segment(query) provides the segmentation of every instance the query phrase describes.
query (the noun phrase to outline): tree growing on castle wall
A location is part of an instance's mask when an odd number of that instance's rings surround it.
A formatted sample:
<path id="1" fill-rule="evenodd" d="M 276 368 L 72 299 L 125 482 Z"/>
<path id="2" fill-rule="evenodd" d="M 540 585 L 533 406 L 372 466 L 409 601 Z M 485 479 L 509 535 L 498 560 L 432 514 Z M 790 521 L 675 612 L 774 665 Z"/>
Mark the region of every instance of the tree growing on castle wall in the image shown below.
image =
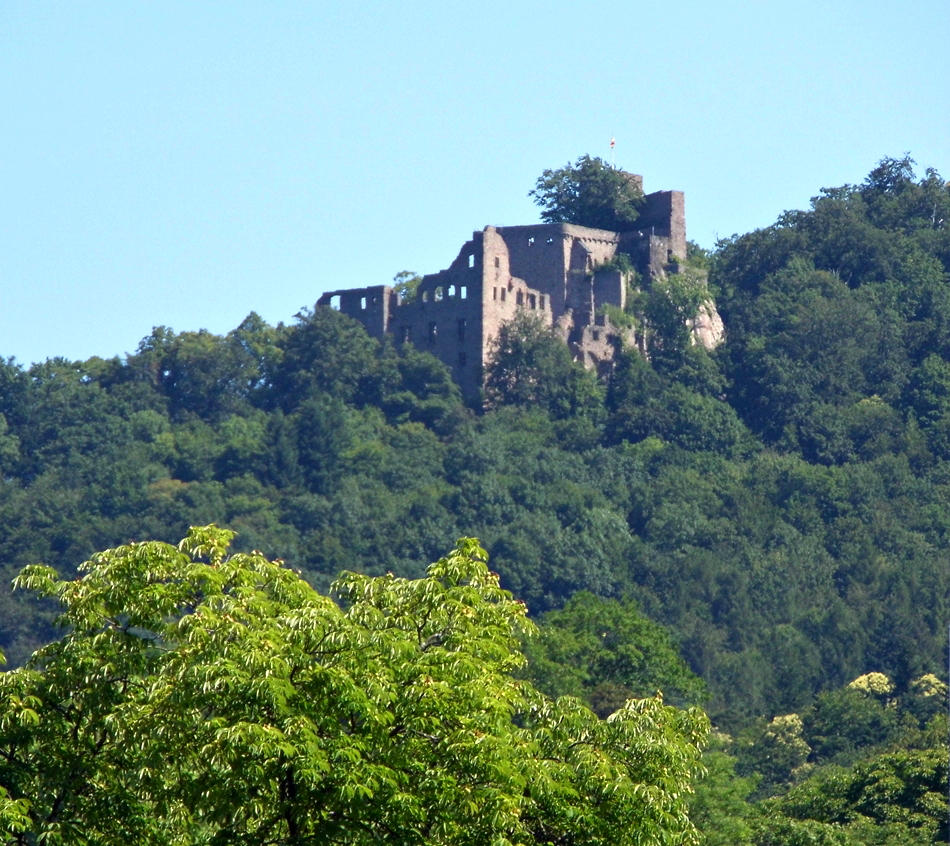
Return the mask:
<path id="1" fill-rule="evenodd" d="M 585 155 L 561 168 L 544 170 L 529 195 L 541 209 L 541 220 L 547 223 L 570 223 L 614 231 L 624 231 L 632 228 L 638 218 L 643 199 L 642 189 L 633 175 L 614 168 L 598 157 Z"/>
<path id="2" fill-rule="evenodd" d="M 401 303 L 411 302 L 415 300 L 417 290 L 422 280 L 422 276 L 410 270 L 402 270 L 393 276 L 393 287 Z"/>

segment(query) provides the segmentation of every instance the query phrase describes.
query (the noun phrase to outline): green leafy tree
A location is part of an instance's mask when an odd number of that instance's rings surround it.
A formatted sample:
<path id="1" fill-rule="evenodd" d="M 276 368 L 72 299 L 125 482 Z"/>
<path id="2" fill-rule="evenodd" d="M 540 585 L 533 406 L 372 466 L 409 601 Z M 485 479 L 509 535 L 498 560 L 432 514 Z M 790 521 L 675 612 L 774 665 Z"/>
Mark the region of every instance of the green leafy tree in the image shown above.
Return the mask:
<path id="1" fill-rule="evenodd" d="M 275 404 L 287 413 L 314 394 L 320 392 L 331 394 L 343 402 L 361 404 L 378 401 L 382 378 L 378 361 L 379 343 L 368 336 L 359 322 L 331 308 L 317 307 L 313 309 L 303 309 L 296 315 L 297 321 L 293 326 L 284 328 L 278 342 L 280 356 L 273 378 Z"/>
<path id="2" fill-rule="evenodd" d="M 422 281 L 422 276 L 412 271 L 406 270 L 402 270 L 393 277 L 394 288 L 400 301 L 404 303 L 414 301 L 416 297 L 418 287 Z"/>
<path id="3" fill-rule="evenodd" d="M 196 528 L 177 546 L 157 542 L 135 543 L 98 554 L 81 567 L 81 578 L 63 580 L 48 566 L 29 566 L 17 583 L 63 603 L 66 635 L 37 653 L 29 666 L 0 675 L 0 822 L 6 842 L 20 844 L 396 843 L 401 844 L 667 844 L 696 842 L 686 809 L 689 784 L 707 728 L 701 711 L 678 711 L 656 698 L 629 702 L 604 721 L 573 699 L 551 700 L 512 674 L 523 662 L 518 639 L 531 628 L 522 605 L 499 587 L 477 542 L 465 539 L 418 580 L 344 574 L 334 586 L 340 604 L 316 592 L 292 571 L 257 554 L 229 553 L 230 531 Z"/>
<path id="4" fill-rule="evenodd" d="M 849 846 L 863 844 L 881 844 L 885 846 L 923 846 L 947 841 L 947 802 L 946 798 L 947 754 L 945 747 L 923 750 L 904 750 L 883 754 L 861 762 L 848 771 L 838 767 L 826 768 L 795 787 L 786 796 L 764 802 L 755 842 L 758 846 L 792 843 L 839 843 Z M 786 837 L 788 831 L 812 831 L 816 838 L 811 840 Z"/>
<path id="5" fill-rule="evenodd" d="M 740 777 L 735 772 L 736 760 L 730 753 L 731 738 L 714 731 L 710 739 L 710 744 L 703 754 L 703 775 L 696 783 L 694 795 L 691 800 L 691 818 L 699 830 L 703 846 L 738 846 L 751 843 L 752 835 L 752 820 L 755 813 L 754 805 L 747 799 L 755 787 L 756 777 Z"/>
<path id="6" fill-rule="evenodd" d="M 419 421 L 439 430 L 466 413 L 458 386 L 453 382 L 450 370 L 436 357 L 409 344 L 403 344 L 395 349 L 390 345 L 385 346 L 385 353 L 394 358 L 396 378 L 387 386 L 380 403 L 389 418 L 395 422 L 410 420 Z"/>
<path id="7" fill-rule="evenodd" d="M 602 408 L 602 389 L 594 374 L 574 362 L 567 347 L 551 327 L 544 325 L 538 317 L 521 311 L 515 318 L 502 326 L 496 339 L 486 374 L 485 393 L 489 406 L 512 405 L 543 408 L 556 420 L 579 416 L 597 416 Z"/>
<path id="8" fill-rule="evenodd" d="M 683 273 L 676 273 L 653 281 L 646 298 L 644 313 L 651 332 L 650 339 L 651 356 L 667 369 L 677 366 L 684 353 L 693 343 L 691 326 L 701 306 L 710 300 L 705 273 L 686 268 Z"/>
<path id="9" fill-rule="evenodd" d="M 709 450 L 729 454 L 752 447 L 752 438 L 730 405 L 718 398 L 692 390 L 680 381 L 674 381 L 659 372 L 636 351 L 622 353 L 611 376 L 607 394 L 608 416 L 605 429 L 607 437 L 612 443 L 624 440 L 635 442 L 654 435 L 691 450 Z M 686 359 L 700 359 L 700 354 Z"/>
<path id="10" fill-rule="evenodd" d="M 894 689 L 887 677 L 879 673 L 871 673 L 860 677 L 846 687 L 820 694 L 811 708 L 804 712 L 805 730 L 816 760 L 847 764 L 855 760 L 862 749 L 883 745 L 894 738 L 900 727 L 899 714 L 887 695 Z M 868 679 L 874 680 L 878 677 L 884 681 L 877 689 L 867 684 Z"/>
<path id="11" fill-rule="evenodd" d="M 246 411 L 251 393 L 262 381 L 260 352 L 254 350 L 251 342 L 254 332 L 256 315 L 249 315 L 240 328 L 223 338 L 205 330 L 175 334 L 167 327 L 156 327 L 150 336 L 143 340 L 129 363 L 132 370 L 167 396 L 170 412 L 178 419 L 195 414 L 208 421 L 217 421 L 231 414 Z"/>
<path id="12" fill-rule="evenodd" d="M 541 688 L 553 695 L 571 694 L 585 699 L 597 713 L 606 716 L 628 699 L 650 696 L 661 690 L 665 698 L 680 703 L 696 703 L 704 697 L 704 684 L 687 667 L 666 629 L 645 617 L 634 602 L 601 598 L 583 590 L 573 595 L 563 609 L 546 612 L 541 618 L 540 636 L 526 645 L 531 676 Z"/>
<path id="13" fill-rule="evenodd" d="M 913 184 L 915 161 L 907 154 L 900 160 L 886 157 L 873 169 L 865 180 L 864 191 L 870 193 L 898 193 Z"/>
<path id="14" fill-rule="evenodd" d="M 631 174 L 615 169 L 598 157 L 583 155 L 573 164 L 569 163 L 562 168 L 544 170 L 529 195 L 541 209 L 541 220 L 550 223 L 571 223 L 616 231 L 630 230 L 638 218 L 643 196 L 639 183 Z"/>
<path id="15" fill-rule="evenodd" d="M 739 750 L 740 769 L 743 775 L 758 774 L 762 780 L 759 786 L 760 795 L 769 795 L 779 792 L 795 780 L 805 767 L 811 750 L 803 735 L 803 722 L 799 715 L 794 713 L 775 717 L 767 724 L 749 728 L 741 739 Z"/>

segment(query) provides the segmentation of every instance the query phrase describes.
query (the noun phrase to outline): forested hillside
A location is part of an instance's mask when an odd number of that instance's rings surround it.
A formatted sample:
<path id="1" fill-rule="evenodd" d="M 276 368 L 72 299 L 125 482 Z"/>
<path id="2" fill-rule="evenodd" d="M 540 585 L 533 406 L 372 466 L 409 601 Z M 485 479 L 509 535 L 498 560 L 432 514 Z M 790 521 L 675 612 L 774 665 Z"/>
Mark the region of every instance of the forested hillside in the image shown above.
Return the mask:
<path id="1" fill-rule="evenodd" d="M 611 626 L 657 626 L 647 636 L 665 649 L 661 674 L 674 702 L 703 702 L 715 726 L 739 733 L 805 708 L 868 672 L 887 674 L 895 697 L 912 699 L 915 679 L 943 671 L 950 606 L 950 188 L 934 170 L 919 178 L 906 158 L 883 160 L 862 184 L 821 190 L 809 210 L 785 213 L 769 228 L 723 241 L 711 255 L 693 248 L 689 268 L 705 273 L 728 332 L 726 343 L 709 354 L 676 329 L 675 291 L 663 289 L 644 310 L 658 338 L 650 360 L 625 350 L 605 383 L 579 368 L 552 334 L 528 320 L 510 328 L 488 376 L 489 407 L 479 414 L 464 406 L 443 365 L 426 353 L 371 340 L 360 325 L 329 309 L 302 310 L 290 325 L 270 326 L 253 314 L 226 336 L 157 328 L 124 358 L 0 365 L 0 559 L 5 584 L 23 565 L 41 560 L 66 573 L 94 551 L 144 537 L 175 541 L 196 524 L 216 523 L 237 530 L 236 548 L 282 557 L 321 590 L 342 570 L 415 576 L 459 536 L 479 537 L 505 587 L 552 626 L 578 590 L 615 601 Z M 634 673 L 591 672 L 584 650 L 575 671 L 562 671 L 570 657 L 535 657 L 549 686 L 613 702 L 639 690 Z M 48 608 L 5 591 L 0 596 L 0 647 L 15 664 L 50 636 Z M 676 664 L 678 651 L 703 685 Z M 660 677 L 643 670 L 647 687 Z"/>
<path id="2" fill-rule="evenodd" d="M 357 324 L 330 310 L 303 310 L 291 325 L 269 326 L 253 314 L 225 337 L 158 328 L 125 358 L 0 366 L 0 463 L 3 473 L 0 555 L 8 579 L 23 564 L 40 560 L 67 570 L 94 550 L 139 537 L 175 539 L 191 524 L 217 522 L 238 530 L 238 545 L 280 555 L 321 585 L 343 568 L 414 574 L 455 536 L 479 536 L 507 586 L 536 613 L 560 606 L 576 589 L 635 598 L 651 617 L 674 629 L 687 659 L 712 689 L 712 715 L 730 721 L 781 710 L 868 670 L 887 672 L 901 684 L 938 665 L 947 614 L 950 436 L 950 191 L 934 171 L 917 181 L 907 159 L 882 161 L 863 185 L 823 190 L 808 212 L 787 213 L 771 228 L 725 241 L 708 261 L 711 286 L 728 328 L 728 342 L 713 354 L 670 340 L 648 363 L 631 350 L 605 385 L 573 366 L 565 348 L 527 323 L 503 349 L 489 383 L 492 408 L 482 415 L 466 410 L 441 364 L 423 352 L 371 341 Z M 18 661 L 44 636 L 27 609 L 16 610 L 4 599 L 2 646 Z"/>

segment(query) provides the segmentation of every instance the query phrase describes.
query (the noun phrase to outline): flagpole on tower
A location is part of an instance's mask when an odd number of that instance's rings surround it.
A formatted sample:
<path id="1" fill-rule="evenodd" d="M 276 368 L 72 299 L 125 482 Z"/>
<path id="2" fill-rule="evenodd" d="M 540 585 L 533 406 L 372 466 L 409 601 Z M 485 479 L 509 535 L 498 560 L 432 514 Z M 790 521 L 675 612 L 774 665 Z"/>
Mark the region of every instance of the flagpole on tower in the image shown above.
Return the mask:
<path id="1" fill-rule="evenodd" d="M 610 151 L 611 157 L 611 167 L 616 170 L 615 159 L 615 138 L 611 137 L 609 144 Z"/>

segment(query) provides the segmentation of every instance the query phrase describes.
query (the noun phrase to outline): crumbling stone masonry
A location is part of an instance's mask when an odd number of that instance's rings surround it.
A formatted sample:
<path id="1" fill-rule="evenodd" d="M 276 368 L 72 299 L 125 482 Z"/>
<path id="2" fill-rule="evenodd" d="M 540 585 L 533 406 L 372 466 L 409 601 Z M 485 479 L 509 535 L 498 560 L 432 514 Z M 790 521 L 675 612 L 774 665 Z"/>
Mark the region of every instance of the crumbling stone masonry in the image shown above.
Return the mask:
<path id="1" fill-rule="evenodd" d="M 318 306 L 331 306 L 360 321 L 370 335 L 379 338 L 390 335 L 399 343 L 409 342 L 430 352 L 449 366 L 467 401 L 474 404 L 480 401 L 484 370 L 500 327 L 522 309 L 538 315 L 546 325 L 555 326 L 578 360 L 588 367 L 602 366 L 613 358 L 618 332 L 600 312 L 604 304 L 624 308 L 627 288 L 622 273 L 608 264 L 621 252 L 628 254 L 639 273 L 648 280 L 664 274 L 672 261 L 686 257 L 684 199 L 682 191 L 664 191 L 647 195 L 636 229 L 620 233 L 569 224 L 546 224 L 487 228 L 474 234 L 447 269 L 424 277 L 411 301 L 401 301 L 392 287 L 383 285 L 327 292 L 318 299 Z"/>

